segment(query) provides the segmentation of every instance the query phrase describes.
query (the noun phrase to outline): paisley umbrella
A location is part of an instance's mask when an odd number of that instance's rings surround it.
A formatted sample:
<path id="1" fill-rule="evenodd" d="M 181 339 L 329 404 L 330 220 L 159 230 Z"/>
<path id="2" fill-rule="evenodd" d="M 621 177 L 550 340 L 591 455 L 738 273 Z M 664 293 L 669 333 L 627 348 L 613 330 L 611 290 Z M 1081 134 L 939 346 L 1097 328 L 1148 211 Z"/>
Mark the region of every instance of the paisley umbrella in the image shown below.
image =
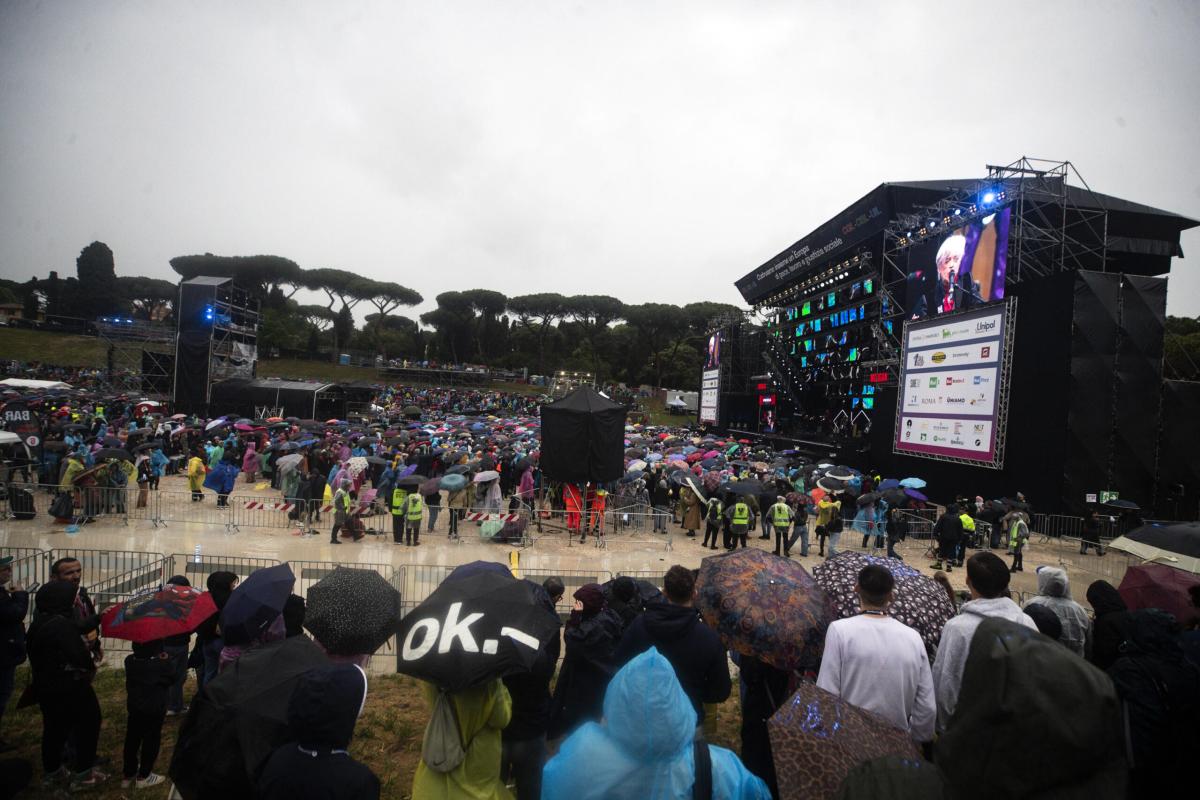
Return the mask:
<path id="1" fill-rule="evenodd" d="M 856 590 L 858 575 L 862 568 L 870 564 L 882 565 L 891 572 L 895 580 L 895 598 L 888 610 L 889 615 L 917 631 L 921 636 L 932 659 L 945 623 L 954 616 L 955 610 L 943 588 L 934 580 L 898 559 L 873 556 L 853 551 L 843 551 L 813 568 L 813 575 L 817 583 L 831 596 L 837 618 L 852 617 L 861 611 L 859 598 Z"/>
<path id="2" fill-rule="evenodd" d="M 826 593 L 798 562 L 776 556 L 755 548 L 742 549 L 703 559 L 696 585 L 696 606 L 704 620 L 718 632 L 727 647 L 787 670 L 815 666 L 820 656 L 827 626 L 834 617 L 834 609 Z"/>

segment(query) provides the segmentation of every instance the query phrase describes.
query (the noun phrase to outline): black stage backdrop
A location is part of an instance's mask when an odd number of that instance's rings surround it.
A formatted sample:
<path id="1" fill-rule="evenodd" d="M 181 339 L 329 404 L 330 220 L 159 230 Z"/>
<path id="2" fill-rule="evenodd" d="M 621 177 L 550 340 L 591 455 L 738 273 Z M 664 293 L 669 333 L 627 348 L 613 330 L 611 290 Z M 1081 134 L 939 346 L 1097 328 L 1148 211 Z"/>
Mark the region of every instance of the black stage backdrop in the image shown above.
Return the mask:
<path id="1" fill-rule="evenodd" d="M 1200 460 L 1197 456 L 1197 444 L 1200 440 L 1200 382 L 1178 381 L 1164 381 L 1162 393 L 1162 424 L 1159 441 L 1158 488 L 1154 511 L 1161 518 L 1180 520 L 1195 520 L 1200 518 Z"/>
<path id="2" fill-rule="evenodd" d="M 1161 392 L 1156 390 L 1161 384 L 1166 312 L 1167 282 L 1164 278 L 1125 275 L 1121 285 L 1120 334 L 1117 353 L 1115 418 L 1113 435 L 1112 488 L 1120 490 L 1122 495 L 1148 508 L 1154 500 L 1156 471 L 1156 442 L 1161 419 Z"/>

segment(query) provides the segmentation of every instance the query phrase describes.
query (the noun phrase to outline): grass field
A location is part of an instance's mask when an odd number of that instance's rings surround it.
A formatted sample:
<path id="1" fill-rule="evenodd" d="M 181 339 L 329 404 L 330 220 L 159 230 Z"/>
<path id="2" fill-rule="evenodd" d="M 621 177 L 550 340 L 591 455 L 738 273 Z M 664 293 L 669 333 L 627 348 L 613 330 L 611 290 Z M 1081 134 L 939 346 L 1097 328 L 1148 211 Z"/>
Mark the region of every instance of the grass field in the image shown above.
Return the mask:
<path id="1" fill-rule="evenodd" d="M 371 675 L 367 701 L 350 748 L 351 755 L 369 766 L 381 781 L 381 797 L 409 799 L 428 715 L 428 709 L 417 680 L 402 675 Z M 121 756 L 125 726 L 125 691 L 123 670 L 103 669 L 98 674 L 94 683 L 103 714 L 99 753 L 110 758 L 109 779 L 102 788 L 88 791 L 84 796 L 113 800 L 132 796 L 131 792 L 120 788 Z M 35 784 L 20 797 L 49 798 L 56 795 L 38 788 L 41 775 L 40 764 L 41 716 L 37 706 L 15 711 L 16 695 L 4 717 L 4 738 L 18 749 L 3 756 L 25 758 L 34 765 Z M 740 718 L 735 679 L 735 693 L 718 709 L 715 733 L 709 739 L 715 744 L 739 751 Z M 166 774 L 182 717 L 167 718 L 162 737 L 162 750 L 155 767 L 156 772 Z M 150 800 L 166 799 L 168 791 L 165 783 L 158 787 L 138 791 L 136 796 Z M 16 683 L 18 696 L 29 679 L 26 667 L 18 669 Z M 184 698 L 189 698 L 195 691 L 194 679 L 189 679 Z"/>
<path id="2" fill-rule="evenodd" d="M 4 327 L 0 327 L 0 358 L 27 362 L 34 361 L 62 366 L 79 367 L 103 367 L 106 362 L 106 349 L 98 338 Z"/>

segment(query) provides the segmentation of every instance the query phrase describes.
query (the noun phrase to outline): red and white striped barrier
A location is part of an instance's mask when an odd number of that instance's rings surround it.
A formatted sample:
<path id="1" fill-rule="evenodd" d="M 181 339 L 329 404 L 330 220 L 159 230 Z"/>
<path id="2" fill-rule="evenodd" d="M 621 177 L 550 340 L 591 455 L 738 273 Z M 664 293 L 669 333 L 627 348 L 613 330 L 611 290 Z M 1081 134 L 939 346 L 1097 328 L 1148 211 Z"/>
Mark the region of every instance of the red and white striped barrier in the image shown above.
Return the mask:
<path id="1" fill-rule="evenodd" d="M 244 503 L 245 510 L 259 510 L 288 512 L 295 508 L 295 504 L 286 502 L 260 501 L 248 501 Z"/>
<path id="2" fill-rule="evenodd" d="M 491 520 L 507 522 L 515 521 L 520 518 L 520 514 L 500 514 L 485 512 L 468 512 L 464 517 L 465 520 L 472 521 L 487 521 Z"/>

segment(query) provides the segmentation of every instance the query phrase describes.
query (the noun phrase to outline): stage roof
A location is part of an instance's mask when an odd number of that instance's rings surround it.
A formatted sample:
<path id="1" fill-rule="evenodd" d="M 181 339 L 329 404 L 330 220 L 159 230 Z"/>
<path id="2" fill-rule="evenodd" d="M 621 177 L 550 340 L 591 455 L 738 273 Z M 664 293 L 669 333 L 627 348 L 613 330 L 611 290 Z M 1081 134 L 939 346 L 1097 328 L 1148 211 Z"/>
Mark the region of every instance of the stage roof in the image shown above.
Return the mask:
<path id="1" fill-rule="evenodd" d="M 799 280 L 811 270 L 819 269 L 861 250 L 868 241 L 881 235 L 891 221 L 903 214 L 919 211 L 960 190 L 976 190 L 984 178 L 884 182 L 734 284 L 748 304 L 754 304 Z M 1179 232 L 1200 225 L 1196 220 L 1132 201 L 1087 190 L 1068 183 L 1066 187 L 1067 202 L 1076 208 L 1108 210 L 1107 251 L 1112 270 L 1131 274 L 1158 275 L 1169 272 L 1171 258 L 1184 256 L 1179 244 Z M 1062 178 L 1041 179 L 1040 187 L 1059 191 L 1051 185 Z"/>

